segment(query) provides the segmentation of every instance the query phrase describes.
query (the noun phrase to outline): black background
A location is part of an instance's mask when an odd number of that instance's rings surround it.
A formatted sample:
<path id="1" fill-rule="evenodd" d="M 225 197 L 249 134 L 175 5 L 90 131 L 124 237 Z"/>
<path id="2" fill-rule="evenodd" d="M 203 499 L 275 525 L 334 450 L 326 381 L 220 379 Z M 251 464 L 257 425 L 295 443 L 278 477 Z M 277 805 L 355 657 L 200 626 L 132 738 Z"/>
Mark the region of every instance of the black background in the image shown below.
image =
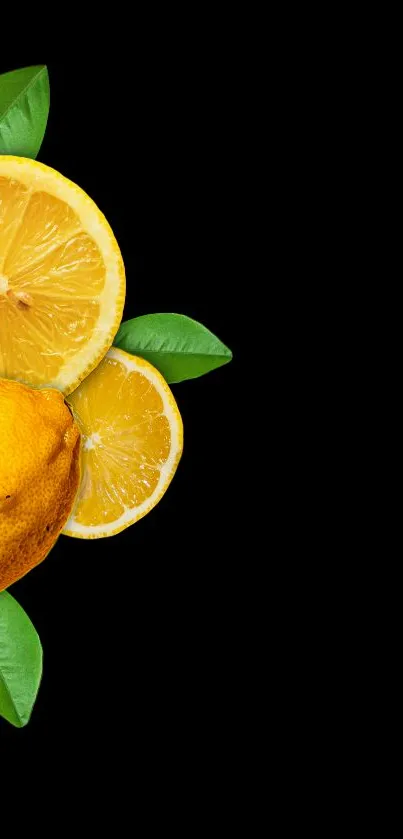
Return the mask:
<path id="1" fill-rule="evenodd" d="M 235 153 L 241 80 L 210 45 L 209 50 L 160 52 L 156 46 L 136 60 L 49 63 L 51 106 L 47 132 L 38 158 L 79 184 L 104 211 L 120 244 L 128 277 L 124 319 L 151 312 L 180 312 L 202 321 L 235 352 L 232 363 L 204 377 L 172 387 L 184 421 L 185 441 L 183 458 L 170 489 L 154 511 L 130 529 L 108 540 L 84 541 L 61 537 L 47 560 L 10 589 L 37 627 L 44 650 L 44 676 L 31 721 L 24 730 L 16 730 L 0 719 L 0 744 L 18 752 L 40 744 L 42 750 L 76 749 L 84 757 L 90 755 L 94 739 L 100 747 L 125 744 L 145 768 L 172 766 L 173 757 L 186 765 L 209 755 L 217 767 L 236 747 L 232 734 L 232 708 L 238 688 L 235 664 L 242 648 L 238 599 L 242 568 L 237 557 L 242 512 L 248 504 L 248 488 L 239 471 L 250 446 L 238 416 L 246 393 L 239 378 L 239 322 L 234 310 L 239 291 L 237 240 L 232 223 L 239 194 L 239 161 Z M 0 72 L 46 61 L 46 55 L 14 54 L 0 65 Z"/>

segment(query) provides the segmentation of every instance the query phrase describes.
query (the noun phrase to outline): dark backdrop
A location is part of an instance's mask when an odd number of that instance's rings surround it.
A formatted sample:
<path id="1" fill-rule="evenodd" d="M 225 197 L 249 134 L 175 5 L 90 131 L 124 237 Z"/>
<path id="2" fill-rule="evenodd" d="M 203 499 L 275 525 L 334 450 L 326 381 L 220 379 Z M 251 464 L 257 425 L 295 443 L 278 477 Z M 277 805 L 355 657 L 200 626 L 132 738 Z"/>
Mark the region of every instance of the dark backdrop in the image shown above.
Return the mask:
<path id="1" fill-rule="evenodd" d="M 239 348 L 235 301 L 238 295 L 237 242 L 232 226 L 239 186 L 239 162 L 233 152 L 237 129 L 238 79 L 211 49 L 209 53 L 163 55 L 151 49 L 144 61 L 93 61 L 90 65 L 50 63 L 51 107 L 47 133 L 38 159 L 61 171 L 88 192 L 108 218 L 121 247 L 127 274 L 126 318 L 151 312 L 181 312 L 201 321 L 234 350 L 234 362 L 218 371 L 172 388 L 184 421 L 185 451 L 175 479 L 157 508 L 133 527 L 108 540 L 84 541 L 61 537 L 47 560 L 10 590 L 32 618 L 44 647 L 44 677 L 31 721 L 24 730 L 13 729 L 0 719 L 0 742 L 18 752 L 39 743 L 42 749 L 76 748 L 83 757 L 90 753 L 90 741 L 100 744 L 124 742 L 144 767 L 171 765 L 173 754 L 186 762 L 210 754 L 216 766 L 236 748 L 231 711 L 237 691 L 236 663 L 241 647 L 237 594 L 241 578 L 238 533 L 248 488 L 239 473 L 251 445 L 237 418 L 248 387 L 238 377 Z M 15 54 L 0 65 L 0 72 L 46 61 L 46 54 Z"/>

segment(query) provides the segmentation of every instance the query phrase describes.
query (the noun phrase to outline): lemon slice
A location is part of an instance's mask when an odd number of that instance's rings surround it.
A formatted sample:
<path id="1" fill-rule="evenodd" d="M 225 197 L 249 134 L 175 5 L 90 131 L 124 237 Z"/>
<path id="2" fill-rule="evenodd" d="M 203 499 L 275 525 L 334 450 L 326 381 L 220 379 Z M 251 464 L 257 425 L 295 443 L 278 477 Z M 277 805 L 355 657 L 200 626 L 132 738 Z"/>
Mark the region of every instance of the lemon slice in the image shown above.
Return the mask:
<path id="1" fill-rule="evenodd" d="M 98 367 L 68 399 L 82 436 L 81 460 L 82 482 L 71 516 L 63 531 L 66 535 L 82 538 L 100 538 L 118 533 L 145 515 L 155 506 L 167 489 L 176 470 L 183 449 L 183 427 L 178 408 L 169 387 L 159 372 L 145 360 L 133 356 L 113 347 Z"/>
<path id="2" fill-rule="evenodd" d="M 33 160 L 0 155 L 0 377 L 21 381 L 35 387 L 54 387 L 69 394 L 97 365 L 112 343 L 122 317 L 125 294 L 125 276 L 122 258 L 115 237 L 105 218 L 94 203 L 81 189 L 54 170 Z"/>

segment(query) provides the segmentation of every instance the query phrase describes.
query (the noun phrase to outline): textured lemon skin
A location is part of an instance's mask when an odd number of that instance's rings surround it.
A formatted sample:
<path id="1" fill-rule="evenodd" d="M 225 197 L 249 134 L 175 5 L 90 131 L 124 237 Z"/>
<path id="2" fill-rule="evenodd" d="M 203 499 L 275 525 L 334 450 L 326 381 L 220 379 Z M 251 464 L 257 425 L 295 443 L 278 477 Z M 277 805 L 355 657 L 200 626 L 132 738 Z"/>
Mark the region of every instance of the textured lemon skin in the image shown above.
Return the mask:
<path id="1" fill-rule="evenodd" d="M 80 436 L 78 428 L 60 392 L 55 390 L 35 390 L 16 382 L 0 379 L 0 592 L 8 587 L 44 559 L 52 547 L 70 514 L 80 481 Z"/>

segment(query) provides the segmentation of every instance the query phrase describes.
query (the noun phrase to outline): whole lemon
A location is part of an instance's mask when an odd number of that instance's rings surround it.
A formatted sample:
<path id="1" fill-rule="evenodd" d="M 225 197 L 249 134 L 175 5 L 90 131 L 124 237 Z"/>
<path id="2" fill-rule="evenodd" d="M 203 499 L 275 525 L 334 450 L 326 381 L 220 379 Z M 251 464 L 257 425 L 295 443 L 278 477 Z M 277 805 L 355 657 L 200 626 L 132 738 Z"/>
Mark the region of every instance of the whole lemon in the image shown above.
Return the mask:
<path id="1" fill-rule="evenodd" d="M 80 437 L 78 428 L 62 394 L 55 390 L 35 390 L 16 382 L 0 379 L 0 591 L 4 590 L 44 559 L 52 547 L 70 514 L 79 485 L 80 475 Z"/>

